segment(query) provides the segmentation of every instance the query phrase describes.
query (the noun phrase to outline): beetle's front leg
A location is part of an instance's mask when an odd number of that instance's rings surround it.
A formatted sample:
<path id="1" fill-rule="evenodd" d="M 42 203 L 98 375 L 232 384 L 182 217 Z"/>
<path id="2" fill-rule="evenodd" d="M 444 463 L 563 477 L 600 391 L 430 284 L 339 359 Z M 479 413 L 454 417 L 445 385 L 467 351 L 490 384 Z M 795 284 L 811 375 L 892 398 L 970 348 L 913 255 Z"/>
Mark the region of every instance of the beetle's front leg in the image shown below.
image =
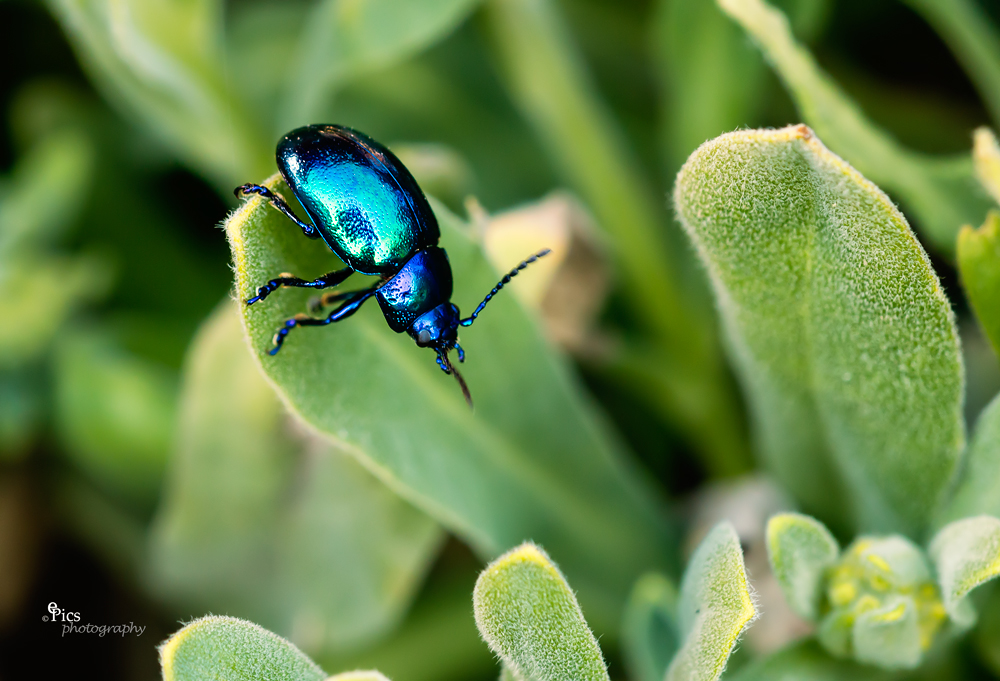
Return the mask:
<path id="1" fill-rule="evenodd" d="M 280 195 L 263 186 L 254 184 L 244 184 L 234 190 L 235 197 L 242 199 L 246 194 L 256 194 L 262 197 L 296 224 L 300 227 L 306 237 L 314 239 L 319 237 L 320 235 L 316 227 L 301 220 L 295 215 L 288 205 Z"/>
<path id="2" fill-rule="evenodd" d="M 355 271 L 350 267 L 328 273 L 314 280 L 305 280 L 286 273 L 282 274 L 259 287 L 255 296 L 247 300 L 245 304 L 250 305 L 264 299 L 277 288 L 284 287 L 298 287 L 322 289 L 338 285 L 348 278 Z"/>

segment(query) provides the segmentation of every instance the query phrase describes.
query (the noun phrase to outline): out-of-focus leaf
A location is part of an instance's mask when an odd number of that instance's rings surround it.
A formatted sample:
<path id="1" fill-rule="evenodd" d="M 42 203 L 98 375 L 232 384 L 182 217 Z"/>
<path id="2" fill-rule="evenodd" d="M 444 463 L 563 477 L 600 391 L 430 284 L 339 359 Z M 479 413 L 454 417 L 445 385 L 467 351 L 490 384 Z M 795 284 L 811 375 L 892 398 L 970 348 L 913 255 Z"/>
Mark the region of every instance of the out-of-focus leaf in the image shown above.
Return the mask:
<path id="1" fill-rule="evenodd" d="M 0 199 L 0 273 L 6 268 L 11 258 L 24 248 L 38 249 L 46 246 L 77 216 L 87 192 L 94 161 L 94 153 L 89 139 L 77 129 L 63 128 L 42 138 L 17 165 Z"/>
<path id="2" fill-rule="evenodd" d="M 969 446 L 964 456 L 964 468 L 954 494 L 937 517 L 935 525 L 939 528 L 950 522 L 977 515 L 986 514 L 1000 517 L 1000 396 L 997 396 L 980 414 Z"/>
<path id="3" fill-rule="evenodd" d="M 343 452 L 316 437 L 289 427 L 288 415 L 247 351 L 235 305 L 226 301 L 207 322 L 193 344 L 186 371 L 176 457 L 160 515 L 154 524 L 151 569 L 161 591 L 200 607 L 251 615 L 310 650 L 346 648 L 365 642 L 400 621 L 441 541 L 439 526 L 391 492 Z"/>
<path id="4" fill-rule="evenodd" d="M 631 357 L 622 359 L 624 380 L 656 395 L 656 405 L 692 440 L 713 471 L 731 475 L 746 468 L 739 430 L 739 409 L 730 393 L 707 311 L 688 301 L 680 284 L 678 256 L 669 249 L 665 229 L 669 219 L 640 170 L 617 123 L 601 101 L 563 22 L 550 0 L 490 0 L 485 12 L 504 84 L 516 106 L 532 126 L 561 175 L 591 207 L 600 226 L 610 234 L 626 300 L 636 320 L 655 335 L 648 355 L 634 362 Z M 690 400 L 688 390 L 697 384 L 701 399 Z M 633 379 L 630 371 L 638 366 L 642 375 Z"/>
<path id="5" fill-rule="evenodd" d="M 1000 357 L 1000 212 L 990 211 L 984 224 L 978 230 L 968 226 L 963 227 L 958 237 L 957 258 L 962 284 L 970 304 L 975 312 L 976 317 L 989 339 L 998 357 Z"/>
<path id="6" fill-rule="evenodd" d="M 761 0 L 717 0 L 720 6 L 744 27 L 759 45 L 787 87 L 804 119 L 830 147 L 874 181 L 898 197 L 910 210 L 923 234 L 937 248 L 948 254 L 953 251 L 957 231 L 964 224 L 977 224 L 988 206 L 974 177 L 971 161 L 968 156 L 948 157 L 931 157 L 906 149 L 866 118 L 863 113 L 818 66 L 809 52 L 794 40 L 784 14 Z"/>
<path id="7" fill-rule="evenodd" d="M 974 133 L 973 159 L 976 175 L 980 183 L 994 199 L 998 203 L 1000 203 L 1000 145 L 991 129 L 987 127 L 979 127 Z"/>
<path id="8" fill-rule="evenodd" d="M 481 555 L 490 556 L 529 537 L 545 542 L 564 564 L 593 620 L 613 627 L 635 575 L 668 562 L 668 532 L 654 496 L 624 463 L 621 450 L 587 402 L 564 361 L 547 346 L 537 328 L 510 295 L 501 295 L 462 337 L 468 360 L 462 370 L 477 404 L 471 413 L 454 382 L 439 370 L 430 351 L 416 347 L 408 337 L 392 333 L 374 302 L 349 319 L 328 328 L 295 330 L 277 356 L 268 355 L 274 331 L 291 315 L 306 311 L 309 290 L 279 290 L 262 303 L 243 307 L 243 318 L 253 352 L 290 407 L 316 429 L 334 439 L 391 488 L 466 540 Z M 236 268 L 238 297 L 248 300 L 259 285 L 285 270 L 311 278 L 339 266 L 322 244 L 311 241 L 277 211 L 254 197 L 229 218 L 227 227 Z M 468 311 L 499 278 L 451 213 L 434 203 L 456 282 L 455 304 Z M 288 192 L 276 176 L 267 185 Z"/>
<path id="9" fill-rule="evenodd" d="M 677 590 L 669 579 L 659 573 L 649 573 L 641 577 L 634 586 L 623 617 L 621 647 L 631 678 L 637 681 L 663 681 L 667 669 L 681 643 L 677 619 Z"/>
<path id="10" fill-rule="evenodd" d="M 220 186 L 227 189 L 244 177 L 260 176 L 273 167 L 271 144 L 229 91 L 223 69 L 225 61 L 221 44 L 222 26 L 222 3 L 217 0 L 165 0 L 159 3 L 142 0 L 48 0 L 47 5 L 61 24 L 86 70 L 105 95 L 147 126 L 165 143 L 176 148 L 183 159 Z"/>
<path id="11" fill-rule="evenodd" d="M 950 47 L 979 91 L 996 124 L 1000 126 L 1000 36 L 988 15 L 974 0 L 903 0 L 909 5 L 924 16 Z"/>
<path id="12" fill-rule="evenodd" d="M 696 150 L 678 176 L 675 199 L 681 217 L 713 279 L 733 358 L 746 387 L 762 455 L 779 478 L 797 495 L 801 504 L 828 523 L 919 534 L 956 468 L 965 436 L 961 410 L 963 371 L 953 313 L 929 261 L 902 216 L 880 190 L 825 147 L 804 125 L 771 131 L 741 131 L 719 137 Z"/>
<path id="13" fill-rule="evenodd" d="M 861 537 L 848 547 L 828 573 L 826 598 L 830 608 L 819 626 L 818 639 L 831 654 L 890 669 L 913 668 L 920 663 L 924 651 L 929 649 L 947 617 L 924 552 L 909 540 L 899 535 L 883 537 Z"/>
<path id="14" fill-rule="evenodd" d="M 18 366 L 42 355 L 65 320 L 81 302 L 98 298 L 106 291 L 110 282 L 107 264 L 104 259 L 92 255 L 68 256 L 46 256 L 35 254 L 22 254 L 8 262 L 0 264 L 0 368 Z"/>
<path id="15" fill-rule="evenodd" d="M 937 533 L 929 546 L 929 553 L 935 565 L 945 607 L 953 621 L 963 626 L 971 626 L 975 619 L 975 612 L 966 598 L 967 594 L 981 584 L 1000 575 L 1000 519 L 985 514 L 952 522 Z"/>
<path id="16" fill-rule="evenodd" d="M 164 681 L 202 681 L 209 679 L 232 681 L 322 681 L 328 677 L 316 664 L 290 642 L 253 623 L 231 617 L 207 616 L 191 622 L 160 646 L 159 655 Z"/>
<path id="17" fill-rule="evenodd" d="M 45 383 L 41 374 L 35 367 L 0 371 L 0 462 L 21 459 L 28 453 L 33 439 L 43 421 L 45 405 L 45 398 L 43 394 Z"/>
<path id="18" fill-rule="evenodd" d="M 786 513 L 772 517 L 767 523 L 767 548 L 772 570 L 779 583 L 789 605 L 795 613 L 806 619 L 814 622 L 818 620 L 826 569 L 833 564 L 839 554 L 839 545 L 824 525 L 811 517 L 794 513 Z"/>
<path id="19" fill-rule="evenodd" d="M 601 651 L 581 611 L 573 592 L 558 568 L 537 545 L 526 543 L 501 556 L 484 570 L 477 581 L 473 596 L 474 611 L 478 628 L 486 643 L 520 679 L 536 681 L 608 681 L 608 675 Z"/>
<path id="20" fill-rule="evenodd" d="M 879 681 L 892 678 L 891 673 L 868 665 L 862 665 L 852 661 L 832 658 L 813 638 L 790 646 L 769 656 L 757 660 L 730 677 L 726 681 Z"/>
<path id="21" fill-rule="evenodd" d="M 284 129 L 314 122 L 313 118 L 331 92 L 351 79 L 359 77 L 416 53 L 444 37 L 457 27 L 477 5 L 480 0 L 412 0 L 402 3 L 385 0 L 324 0 L 319 2 L 306 21 L 296 74 L 286 95 L 289 105 L 282 114 L 280 126 Z"/>
<path id="22" fill-rule="evenodd" d="M 448 205 L 450 209 L 456 210 L 471 192 L 475 184 L 474 173 L 465 158 L 454 148 L 442 144 L 428 143 L 391 144 L 391 149 L 413 175 L 422 189 L 428 194 L 434 196 Z"/>
<path id="23" fill-rule="evenodd" d="M 745 570 L 739 538 L 731 524 L 722 521 L 707 535 L 692 555 L 681 583 L 678 618 L 682 643 L 666 674 L 666 681 L 715 681 L 722 673 L 739 637 L 757 616 Z"/>
<path id="24" fill-rule="evenodd" d="M 713 3 L 700 0 L 661 0 L 657 5 L 653 28 L 653 47 L 663 84 L 664 132 L 665 155 L 669 168 L 678 169 L 690 153 L 704 141 L 750 123 L 762 101 L 760 95 L 765 67 L 759 53 L 742 37 L 740 29 Z"/>
<path id="25" fill-rule="evenodd" d="M 545 248 L 551 248 L 551 254 L 510 283 L 513 291 L 526 306 L 539 312 L 548 338 L 563 348 L 583 354 L 598 354 L 603 350 L 595 330 L 597 316 L 605 302 L 610 284 L 610 276 L 606 245 L 598 239 L 592 220 L 576 199 L 563 192 L 557 192 L 533 203 L 490 216 L 483 214 L 480 218 L 484 250 L 494 268 L 503 271 L 530 254 Z"/>
<path id="26" fill-rule="evenodd" d="M 65 451 L 72 461 L 103 489 L 126 500 L 150 507 L 157 497 L 171 442 L 175 416 L 176 384 L 169 370 L 123 351 L 110 339 L 94 332 L 72 331 L 59 340 L 55 370 L 55 414 L 58 431 Z"/>

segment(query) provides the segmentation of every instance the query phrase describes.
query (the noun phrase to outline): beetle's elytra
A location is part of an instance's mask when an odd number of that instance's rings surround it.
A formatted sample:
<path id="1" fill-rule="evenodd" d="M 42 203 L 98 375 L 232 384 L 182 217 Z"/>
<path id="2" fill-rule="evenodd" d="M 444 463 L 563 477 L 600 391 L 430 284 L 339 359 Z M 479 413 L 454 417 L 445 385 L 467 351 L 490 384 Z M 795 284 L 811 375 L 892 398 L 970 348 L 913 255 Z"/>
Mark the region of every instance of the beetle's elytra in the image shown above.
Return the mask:
<path id="1" fill-rule="evenodd" d="M 245 302 L 248 306 L 262 300 L 279 287 L 331 288 L 342 283 L 354 272 L 379 276 L 381 281 L 367 289 L 323 294 L 321 305 L 340 304 L 325 317 L 315 318 L 302 313 L 288 319 L 276 332 L 270 354 L 276 354 L 293 327 L 331 324 L 354 314 L 368 298 L 375 296 L 390 328 L 398 333 L 407 332 L 419 346 L 435 349 L 439 366 L 445 373 L 454 375 L 471 407 L 471 396 L 463 379 L 448 357 L 449 350 L 456 349 L 461 363 L 465 355 L 458 343 L 458 326 L 470 326 L 485 306 L 521 269 L 550 252 L 546 249 L 529 257 L 503 277 L 469 317 L 462 319 L 457 307 L 450 302 L 454 282 L 446 252 L 437 245 L 440 235 L 436 218 L 413 176 L 388 149 L 361 133 L 338 125 L 311 125 L 291 131 L 278 142 L 276 156 L 279 171 L 312 223 L 300 221 L 281 197 L 262 185 L 248 184 L 236 188 L 235 195 L 258 194 L 298 225 L 308 238 L 322 238 L 346 266 L 310 281 L 291 276 L 280 276 L 259 287 L 256 295 Z"/>

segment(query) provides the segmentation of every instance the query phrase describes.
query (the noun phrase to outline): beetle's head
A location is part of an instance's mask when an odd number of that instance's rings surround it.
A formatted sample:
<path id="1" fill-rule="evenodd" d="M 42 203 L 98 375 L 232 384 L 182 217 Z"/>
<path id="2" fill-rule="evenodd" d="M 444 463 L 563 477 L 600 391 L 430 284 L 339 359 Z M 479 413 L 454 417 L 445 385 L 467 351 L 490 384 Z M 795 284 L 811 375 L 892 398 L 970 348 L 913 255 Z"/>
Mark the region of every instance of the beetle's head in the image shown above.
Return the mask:
<path id="1" fill-rule="evenodd" d="M 458 329 L 461 320 L 458 306 L 448 302 L 441 304 L 417 318 L 407 331 L 419 347 L 429 347 L 436 351 L 438 364 L 445 373 L 454 375 L 460 386 L 467 402 L 472 406 L 471 396 L 464 380 L 447 355 L 453 349 L 457 349 L 459 362 L 464 362 L 464 352 L 458 344 Z"/>

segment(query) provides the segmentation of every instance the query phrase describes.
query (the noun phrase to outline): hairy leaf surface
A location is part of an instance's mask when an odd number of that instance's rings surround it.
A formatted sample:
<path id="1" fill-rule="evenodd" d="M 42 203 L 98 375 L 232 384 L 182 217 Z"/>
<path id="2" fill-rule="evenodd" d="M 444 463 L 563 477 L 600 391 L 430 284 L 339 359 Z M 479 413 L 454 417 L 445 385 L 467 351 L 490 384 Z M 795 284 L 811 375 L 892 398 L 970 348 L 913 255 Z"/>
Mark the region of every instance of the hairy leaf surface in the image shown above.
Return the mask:
<path id="1" fill-rule="evenodd" d="M 519 679 L 535 681 L 609 681 L 601 651 L 582 613 L 572 590 L 558 568 L 538 546 L 527 542 L 505 554 L 489 565 L 480 575 L 473 594 L 474 613 L 481 635 L 493 651 L 503 660 L 505 668 Z"/>
<path id="2" fill-rule="evenodd" d="M 966 595 L 979 585 L 1000 575 L 1000 519 L 985 514 L 953 522 L 941 529 L 930 544 L 929 552 L 935 564 L 945 607 L 952 619 L 962 625 L 972 625 L 976 614 L 965 600 Z"/>
<path id="3" fill-rule="evenodd" d="M 803 618 L 814 622 L 819 619 L 821 598 L 826 570 L 839 556 L 839 545 L 824 525 L 813 518 L 795 513 L 787 513 L 772 517 L 768 522 L 766 531 L 768 555 L 773 572 L 791 609 Z"/>
<path id="4" fill-rule="evenodd" d="M 679 213 L 711 276 L 732 354 L 748 395 L 760 451 L 769 466 L 807 508 L 826 521 L 868 530 L 894 530 L 916 535 L 924 529 L 931 509 L 951 480 L 965 438 L 962 414 L 963 369 L 952 311 L 934 271 L 906 221 L 883 192 L 829 150 L 804 125 L 777 130 L 733 132 L 706 143 L 693 154 L 678 176 L 675 198 Z"/>
<path id="5" fill-rule="evenodd" d="M 722 522 L 713 528 L 694 552 L 685 571 L 681 585 L 678 614 L 682 643 L 666 674 L 666 681 L 714 681 L 720 677 L 740 635 L 757 616 L 745 570 L 740 542 L 734 528 L 727 522 Z"/>

